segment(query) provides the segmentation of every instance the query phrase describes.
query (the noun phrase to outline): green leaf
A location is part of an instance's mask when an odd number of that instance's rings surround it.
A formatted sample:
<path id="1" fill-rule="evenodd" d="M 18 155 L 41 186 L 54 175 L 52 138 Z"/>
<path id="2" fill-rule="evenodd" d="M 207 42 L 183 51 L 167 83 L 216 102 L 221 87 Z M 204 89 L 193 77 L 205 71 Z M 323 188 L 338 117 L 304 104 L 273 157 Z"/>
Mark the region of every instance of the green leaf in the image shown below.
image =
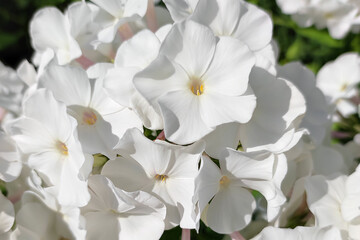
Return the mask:
<path id="1" fill-rule="evenodd" d="M 301 28 L 297 27 L 295 30 L 298 34 L 302 36 L 313 40 L 329 47 L 335 48 L 339 48 L 344 47 L 344 42 L 342 41 L 333 39 L 326 31 L 321 31 L 314 28 Z"/>
<path id="2" fill-rule="evenodd" d="M 0 180 L 0 190 L 4 196 L 7 196 L 7 192 L 8 194 L 5 184 L 5 182 L 4 182 Z"/>
<path id="3" fill-rule="evenodd" d="M 20 9 L 24 9 L 29 6 L 30 2 L 27 0 L 16 0 L 17 5 Z"/>
<path id="4" fill-rule="evenodd" d="M 344 41 L 338 40 L 333 39 L 326 30 L 319 30 L 313 27 L 307 28 L 302 28 L 297 25 L 291 18 L 285 15 L 281 16 L 273 16 L 273 21 L 275 25 L 289 28 L 294 30 L 298 35 L 312 40 L 326 46 L 334 48 L 340 48 L 345 46 L 345 45 Z"/>
<path id="5" fill-rule="evenodd" d="M 159 239 L 162 240 L 180 240 L 181 238 L 181 233 L 182 231 L 180 227 L 178 227 L 168 230 L 164 231 L 164 232 L 161 238 Z"/>
<path id="6" fill-rule="evenodd" d="M 104 166 L 104 165 L 109 159 L 105 156 L 101 154 L 95 154 L 94 156 L 93 154 L 94 160 L 93 167 L 95 168 L 99 168 L 103 166 Z"/>
<path id="7" fill-rule="evenodd" d="M 360 52 L 360 35 L 358 34 L 351 42 L 351 46 L 354 51 Z"/>
<path id="8" fill-rule="evenodd" d="M 292 61 L 300 58 L 301 53 L 303 52 L 302 45 L 303 42 L 302 41 L 300 38 L 297 38 L 293 44 L 289 47 L 286 53 L 286 58 L 288 61 Z"/>
<path id="9" fill-rule="evenodd" d="M 17 34 L 5 33 L 1 32 L 3 33 L 0 33 L 0 50 L 3 50 L 11 45 L 12 45 L 19 40 L 21 34 Z"/>
<path id="10" fill-rule="evenodd" d="M 37 6 L 41 7 L 46 6 L 53 6 L 61 4 L 65 2 L 65 0 L 40 0 L 37 2 Z"/>
<path id="11" fill-rule="evenodd" d="M 295 29 L 297 28 L 297 26 L 295 22 L 291 20 L 291 18 L 285 15 L 283 16 L 273 16 L 273 21 L 274 25 L 290 28 Z"/>
<path id="12" fill-rule="evenodd" d="M 320 64 L 316 62 L 312 62 L 312 63 L 306 65 L 310 70 L 316 74 L 319 70 L 320 70 L 321 66 Z"/>

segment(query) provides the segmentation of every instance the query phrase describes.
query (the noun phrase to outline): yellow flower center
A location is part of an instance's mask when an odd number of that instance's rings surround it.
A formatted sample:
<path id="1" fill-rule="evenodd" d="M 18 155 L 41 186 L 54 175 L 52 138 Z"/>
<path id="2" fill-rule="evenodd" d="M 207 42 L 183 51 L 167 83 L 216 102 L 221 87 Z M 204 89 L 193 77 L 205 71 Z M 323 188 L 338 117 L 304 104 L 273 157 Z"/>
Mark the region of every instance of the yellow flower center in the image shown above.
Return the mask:
<path id="1" fill-rule="evenodd" d="M 63 155 L 67 156 L 68 154 L 68 150 L 67 146 L 63 143 L 64 142 L 58 141 L 56 145 L 57 148 L 59 152 Z"/>
<path id="2" fill-rule="evenodd" d="M 166 175 L 162 175 L 156 174 L 155 177 L 155 179 L 162 182 L 167 181 L 165 180 L 169 177 Z"/>
<path id="3" fill-rule="evenodd" d="M 108 210 L 113 214 L 115 215 L 119 215 L 120 213 L 117 211 L 113 209 Z"/>
<path id="4" fill-rule="evenodd" d="M 202 94 L 203 94 L 204 90 L 204 84 L 202 80 L 194 77 L 191 77 L 190 80 L 190 88 L 193 94 L 198 96 Z"/>
<path id="5" fill-rule="evenodd" d="M 83 119 L 82 117 L 83 122 L 89 125 L 94 125 L 96 123 L 97 119 L 97 117 L 95 113 L 90 110 L 83 112 Z"/>
<path id="6" fill-rule="evenodd" d="M 328 12 L 324 14 L 324 16 L 326 19 L 330 19 L 334 18 L 334 14 L 332 12 Z"/>
<path id="7" fill-rule="evenodd" d="M 228 177 L 226 176 L 222 176 L 222 177 L 219 182 L 222 187 L 227 187 L 229 185 L 230 181 Z"/>
<path id="8" fill-rule="evenodd" d="M 343 92 L 347 89 L 348 85 L 349 84 L 346 83 L 342 84 L 342 85 L 340 89 L 341 92 Z"/>

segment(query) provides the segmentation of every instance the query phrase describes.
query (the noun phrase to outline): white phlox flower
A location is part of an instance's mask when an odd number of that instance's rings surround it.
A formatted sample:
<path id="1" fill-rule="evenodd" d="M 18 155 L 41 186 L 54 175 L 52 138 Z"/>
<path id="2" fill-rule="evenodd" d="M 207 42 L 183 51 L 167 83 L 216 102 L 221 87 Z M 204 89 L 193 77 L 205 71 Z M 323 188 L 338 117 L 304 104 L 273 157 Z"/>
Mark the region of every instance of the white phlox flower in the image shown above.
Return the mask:
<path id="1" fill-rule="evenodd" d="M 277 75 L 281 78 L 286 79 L 294 84 L 304 97 L 306 104 L 306 111 L 299 126 L 307 130 L 307 132 L 291 150 L 286 153 L 288 161 L 288 171 L 282 186 L 283 191 L 288 195 L 297 180 L 303 177 L 309 176 L 314 173 L 317 174 L 324 174 L 328 175 L 340 170 L 344 162 L 341 155 L 335 150 L 330 147 L 324 146 L 323 143 L 327 130 L 329 121 L 330 109 L 322 92 L 317 88 L 314 74 L 308 69 L 298 62 L 295 62 L 284 65 L 286 66 L 277 66 Z"/>
<path id="2" fill-rule="evenodd" d="M 41 54 L 49 49 L 53 51 L 56 57 L 57 61 L 61 65 L 68 64 L 73 60 L 79 58 L 82 54 L 81 48 L 75 39 L 71 32 L 71 27 L 69 19 L 62 13 L 57 9 L 53 7 L 50 7 L 39 10 L 34 16 L 30 23 L 30 33 L 32 44 L 35 50 Z"/>
<path id="3" fill-rule="evenodd" d="M 343 2 L 336 0 L 322 0 L 317 3 L 317 6 L 313 7 L 310 11 L 310 18 L 314 18 L 312 20 L 317 28 L 320 29 L 327 27 L 331 36 L 336 39 L 340 39 L 345 37 L 348 32 L 350 32 L 351 28 L 354 23 L 356 16 L 359 11 L 357 7 L 352 4 L 348 2 Z M 303 17 L 301 13 L 299 17 L 294 17 L 295 21 L 300 18 L 300 26 Z"/>
<path id="4" fill-rule="evenodd" d="M 254 198 L 249 190 L 257 190 L 268 200 L 268 220 L 271 221 L 277 214 L 281 206 L 286 200 L 280 189 L 281 182 L 286 171 L 286 159 L 279 158 L 272 154 L 264 152 L 245 153 L 227 149 L 222 152 L 220 160 L 220 170 L 207 156 L 203 155 L 199 175 L 196 179 L 196 190 L 197 196 L 193 199 L 198 200 L 202 219 L 210 228 L 219 233 L 229 234 L 242 229 L 250 223 L 252 214 L 256 206 Z"/>
<path id="5" fill-rule="evenodd" d="M 276 239 L 299 240 L 301 239 L 306 240 L 342 240 L 341 233 L 337 228 L 328 226 L 330 227 L 318 228 L 320 227 L 297 227 L 294 229 L 284 229 L 272 227 L 266 227 L 259 235 L 251 240 L 269 240 Z"/>
<path id="6" fill-rule="evenodd" d="M 86 239 L 90 240 L 107 239 L 111 240 L 126 239 L 144 239 L 155 240 L 160 238 L 164 230 L 164 220 L 166 213 L 165 205 L 159 200 L 153 196 L 145 192 L 140 191 L 134 192 L 126 192 L 114 186 L 110 180 L 103 176 L 99 175 L 89 177 L 89 190 L 91 195 L 91 199 L 88 205 L 83 208 L 82 212 L 86 220 L 87 235 Z"/>
<path id="7" fill-rule="evenodd" d="M 63 15 L 58 9 L 50 7 L 41 10 L 35 14 L 30 24 L 30 33 L 33 45 L 36 51 L 35 56 L 35 63 L 40 66 L 40 73 L 55 56 L 58 64 L 63 65 L 72 63 L 75 59 L 82 67 L 87 68 L 93 64 L 93 60 L 104 61 L 107 59 L 100 52 L 96 51 L 90 43 L 96 39 L 96 35 L 99 30 L 99 27 L 93 20 L 99 9 L 94 5 L 82 1 L 70 4 Z"/>
<path id="8" fill-rule="evenodd" d="M 63 12 L 52 6 L 37 10 L 29 24 L 30 38 L 34 53 L 30 61 L 24 59 L 15 70 L 0 63 L 0 240 L 148 240 L 165 239 L 181 231 L 181 239 L 221 237 L 236 240 L 304 239 L 317 240 L 360 240 L 360 122 L 360 55 L 355 51 L 358 37 L 352 35 L 341 41 L 349 32 L 360 33 L 360 0 L 276 0 L 264 10 L 260 8 L 264 3 L 248 0 L 72 0 Z M 273 38 L 273 30 L 277 38 L 288 34 L 301 37 L 301 42 L 314 41 L 325 44 L 311 55 L 317 59 L 305 58 L 309 68 L 299 62 L 286 63 L 298 53 L 299 41 L 294 44 Z M 316 75 L 309 69 L 316 71 L 324 57 L 332 56 L 326 48 L 336 53 L 346 48 L 354 49 L 325 64 Z M 276 3 L 287 16 L 273 10 Z"/>
<path id="9" fill-rule="evenodd" d="M 290 197 L 289 201 L 282 207 L 281 212 L 275 223 L 275 226 L 282 227 L 287 226 L 290 217 L 300 211 L 304 211 L 307 207 L 305 202 L 306 198 L 305 191 L 305 185 L 310 188 L 308 177 L 312 174 L 321 174 L 333 178 L 340 174 L 347 173 L 344 169 L 344 162 L 343 158 L 339 152 L 332 148 L 324 146 L 319 146 L 314 150 L 306 152 L 296 159 L 288 160 L 288 171 L 282 185 L 283 192 Z M 356 203 L 356 195 L 359 189 L 347 187 L 347 189 L 354 193 L 353 195 L 355 199 L 353 202 Z M 357 178 L 353 177 L 354 181 Z M 326 189 L 324 191 L 325 194 Z"/>
<path id="10" fill-rule="evenodd" d="M 228 36 L 238 39 L 247 45 L 251 51 L 255 54 L 256 60 L 256 65 L 265 69 L 274 74 L 275 74 L 276 55 L 272 43 L 271 45 L 273 24 L 271 18 L 267 13 L 256 6 L 241 0 L 230 0 L 226 1 L 216 0 L 200 0 L 194 12 L 189 18 L 211 28 L 216 36 Z"/>
<path id="11" fill-rule="evenodd" d="M 21 104 L 23 93 L 25 89 L 25 85 L 18 76 L 15 70 L 11 68 L 6 66 L 0 61 L 0 107 L 16 115 L 21 114 Z"/>
<path id="12" fill-rule="evenodd" d="M 313 162 L 314 167 L 313 174 L 320 174 L 325 176 L 329 176 L 333 175 L 337 173 L 347 174 L 349 173 L 349 169 L 345 161 L 345 159 L 344 154 L 340 151 L 333 145 L 333 146 L 322 145 L 317 147 L 311 151 Z"/>
<path id="13" fill-rule="evenodd" d="M 299 185 L 299 181 L 303 182 L 303 179 L 312 175 L 318 175 L 320 174 L 324 176 L 331 177 L 341 174 L 348 174 L 352 164 L 351 163 L 355 158 L 353 153 L 348 151 L 347 148 L 340 145 L 327 143 L 326 137 L 320 145 L 314 145 L 314 143 L 306 140 L 307 134 L 298 142 L 298 144 L 289 151 L 285 153 L 288 160 L 288 170 L 282 185 L 282 190 L 287 196 L 291 196 L 290 203 L 292 200 L 296 185 Z M 295 208 L 286 207 L 286 209 L 291 211 Z M 286 215 L 280 218 L 285 219 Z M 300 195 L 296 195 L 300 198 Z"/>
<path id="14" fill-rule="evenodd" d="M 304 130 L 300 129 L 298 122 L 304 115 L 306 111 L 305 99 L 295 85 L 285 79 L 277 78 L 261 68 L 254 67 L 250 75 L 250 85 L 257 99 L 257 105 L 251 119 L 248 123 L 242 124 L 234 123 L 224 124 L 216 128 L 216 130 L 204 137 L 206 143 L 206 152 L 211 156 L 217 158 L 226 147 L 237 149 L 239 142 L 244 150 L 248 152 L 264 150 L 279 154 L 287 151 L 295 146 L 304 133 Z"/>
<path id="15" fill-rule="evenodd" d="M 315 226 L 320 227 L 334 226 L 342 232 L 343 239 L 360 239 L 359 235 L 360 227 L 359 219 L 360 213 L 360 203 L 359 205 L 360 193 L 358 184 L 359 178 L 359 172 L 356 172 L 348 177 L 343 175 L 330 180 L 320 175 L 309 178 L 305 185 L 308 205 L 315 218 Z"/>
<path id="16" fill-rule="evenodd" d="M 346 148 L 338 144 L 329 144 L 325 141 L 319 145 L 315 145 L 307 140 L 306 141 L 306 134 L 298 143 L 298 144 L 289 151 L 285 153 L 288 160 L 288 171 L 282 185 L 282 190 L 288 195 L 290 194 L 296 181 L 304 177 L 320 174 L 326 176 L 332 176 L 340 174 L 348 174 L 351 167 L 351 163 L 355 158 L 352 152 L 346 152 Z"/>
<path id="17" fill-rule="evenodd" d="M 68 111 L 78 122 L 77 130 L 79 138 L 85 152 L 92 154 L 101 153 L 111 158 L 116 157 L 112 151 L 113 148 L 124 133 L 128 129 L 135 127 L 142 129 L 142 124 L 140 120 L 134 112 L 128 108 L 118 104 L 108 97 L 105 93 L 103 87 L 103 80 L 101 77 L 97 79 L 89 79 L 83 69 L 69 66 L 63 67 L 61 66 L 51 65 L 42 76 L 40 80 L 40 86 L 52 91 L 56 99 L 65 103 L 68 107 Z"/>
<path id="18" fill-rule="evenodd" d="M 103 10 L 95 17 L 95 21 L 102 25 L 102 29 L 98 32 L 97 37 L 100 42 L 109 43 L 113 41 L 118 29 L 126 23 L 135 21 L 141 18 L 146 14 L 148 0 L 91 0 L 96 4 Z"/>
<path id="19" fill-rule="evenodd" d="M 148 30 L 142 30 L 120 46 L 117 52 L 114 63 L 114 68 L 108 71 L 104 79 L 104 88 L 111 98 L 122 105 L 132 107 L 140 117 L 145 127 L 152 129 L 163 129 L 163 124 L 161 116 L 154 109 L 141 94 L 137 92 L 133 85 L 133 79 L 136 74 L 146 68 L 158 55 L 161 43 L 155 34 Z"/>
<path id="20" fill-rule="evenodd" d="M 282 153 L 292 148 L 306 131 L 300 128 L 299 123 L 303 118 L 306 112 L 306 103 L 303 95 L 295 85 L 285 78 L 277 78 L 260 68 L 254 68 L 250 76 L 250 84 L 257 98 L 257 106 L 254 112 L 253 117 L 249 122 L 240 127 L 240 140 L 243 147 L 247 151 L 251 151 L 266 150 L 275 153 Z"/>
<path id="21" fill-rule="evenodd" d="M 43 191 L 40 186 L 35 192 L 31 191 L 26 191 L 23 195 L 21 202 L 21 206 L 16 215 L 16 228 L 12 234 L 12 239 L 20 239 L 39 240 L 43 239 L 54 240 L 64 239 L 75 240 L 85 240 L 86 230 L 85 232 L 84 220 L 80 213 L 80 209 L 76 207 L 62 206 L 58 203 L 57 198 L 49 191 Z"/>
<path id="22" fill-rule="evenodd" d="M 317 76 L 317 87 L 320 88 L 326 97 L 329 104 L 331 104 L 345 117 L 346 117 L 357 112 L 357 106 L 350 99 L 358 94 L 356 86 L 360 81 L 360 56 L 356 53 L 345 53 L 337 58 L 336 60 L 328 63 L 323 66 L 320 70 Z"/>
<path id="23" fill-rule="evenodd" d="M 222 37 L 217 40 L 210 29 L 193 21 L 185 21 L 175 25 L 162 44 L 159 56 L 144 70 L 136 75 L 134 79 L 135 87 L 163 118 L 165 137 L 171 141 L 180 144 L 188 144 L 198 140 L 215 129 L 216 126 L 226 123 L 233 122 L 245 123 L 250 120 L 256 104 L 256 99 L 248 85 L 250 71 L 254 64 L 255 60 L 253 55 L 246 45 L 236 39 L 228 37 Z"/>
<path id="24" fill-rule="evenodd" d="M 154 11 L 153 15 L 149 15 L 149 13 L 147 13 L 148 17 L 142 20 L 145 20 L 145 23 L 143 23 L 143 30 L 147 26 L 152 32 L 156 33 L 159 38 L 164 39 L 159 36 L 164 36 L 166 32 L 166 29 L 170 29 L 172 24 L 174 23 L 174 22 L 168 10 L 165 8 L 161 6 L 154 6 Z M 153 27 L 150 26 L 151 22 L 155 22 L 152 24 L 156 26 Z"/>
<path id="25" fill-rule="evenodd" d="M 360 216 L 360 206 L 359 202 L 360 198 L 360 189 L 358 185 L 358 182 L 360 178 L 360 168 L 358 168 L 355 172 L 348 176 L 346 183 L 346 194 L 342 207 L 342 212 L 345 220 L 347 220 L 353 222 L 358 225 L 359 224 L 358 219 L 359 214 Z M 357 230 L 357 236 L 359 230 Z"/>
<path id="26" fill-rule="evenodd" d="M 282 207 L 282 212 L 277 221 L 278 226 L 285 227 L 288 221 L 288 217 L 292 215 L 297 210 L 303 206 L 305 189 L 304 182 L 307 177 L 320 174 L 326 177 L 332 178 L 341 174 L 349 174 L 350 164 L 346 162 L 349 162 L 353 160 L 352 154 L 346 154 L 352 156 L 346 156 L 345 151 L 346 151 L 345 146 L 343 150 L 337 145 L 329 145 L 323 144 L 315 147 L 311 144 L 307 144 L 303 141 L 300 141 L 298 145 L 289 152 L 285 153 L 288 159 L 288 168 L 286 176 L 281 187 L 284 193 L 288 196 L 290 196 L 290 200 Z M 296 157 L 293 152 L 301 152 Z"/>
<path id="27" fill-rule="evenodd" d="M 291 82 L 295 85 L 305 98 L 306 106 L 306 112 L 304 117 L 301 122 L 300 127 L 308 129 L 308 135 L 314 144 L 321 144 L 325 137 L 330 110 L 328 106 L 324 95 L 319 88 L 316 87 L 316 82 L 315 75 L 307 68 L 298 62 L 294 62 L 284 65 L 286 66 L 278 66 L 277 70 L 278 76 Z"/>
<path id="28" fill-rule="evenodd" d="M 33 86 L 36 85 L 36 84 L 38 80 L 38 74 L 33 65 L 30 63 L 25 59 L 23 60 L 22 60 L 18 67 L 16 71 L 19 78 L 25 83 L 28 88 Z"/>
<path id="29" fill-rule="evenodd" d="M 190 16 L 194 11 L 199 1 L 200 0 L 163 0 L 168 10 L 169 11 L 174 22 L 180 22 L 184 20 Z"/>
<path id="30" fill-rule="evenodd" d="M 344 150 L 343 153 L 345 153 L 347 157 L 346 156 L 345 160 L 349 168 L 350 172 L 353 172 L 358 166 L 358 162 L 356 161 L 355 160 L 360 157 L 360 147 L 359 149 L 360 143 L 360 134 L 356 134 L 353 139 L 353 140 L 347 143 L 342 149 Z"/>
<path id="31" fill-rule="evenodd" d="M 54 98 L 52 93 L 44 89 L 37 91 L 25 101 L 23 110 L 24 115 L 20 118 L 10 123 L 7 127 L 8 131 L 16 143 L 21 153 L 24 154 L 24 164 L 37 171 L 41 176 L 46 184 L 50 186 L 55 186 L 58 192 L 58 199 L 61 204 L 65 205 L 82 206 L 86 205 L 90 197 L 87 188 L 86 176 L 91 172 L 92 161 L 92 156 L 85 156 L 82 150 L 81 145 L 77 138 L 76 131 L 77 124 L 75 119 L 69 116 L 66 112 L 66 108 L 65 104 L 59 102 Z"/>
<path id="32" fill-rule="evenodd" d="M 283 180 L 281 188 L 284 189 L 284 185 L 290 185 L 289 189 L 285 187 L 285 190 L 282 192 L 287 195 L 288 200 L 282 206 L 279 214 L 272 225 L 276 227 L 287 227 L 289 220 L 293 216 L 298 212 L 302 210 L 306 209 L 307 205 L 306 204 L 305 187 L 305 183 L 306 179 L 309 175 L 296 179 L 296 181 L 292 181 L 288 183 L 289 180 L 287 175 Z M 288 164 L 289 171 L 291 166 Z"/>
<path id="33" fill-rule="evenodd" d="M 299 151 L 294 149 L 293 149 L 286 153 L 288 160 L 288 171 L 285 178 L 282 188 L 285 193 L 289 194 L 291 191 L 295 182 L 299 179 L 307 176 L 316 175 L 320 174 L 324 176 L 329 176 L 329 177 L 340 174 L 349 174 L 349 167 L 346 162 L 344 154 L 340 151 L 336 149 L 336 146 L 321 145 L 314 147 L 313 145 L 305 143 L 304 141 L 300 141 L 298 145 L 294 148 L 301 148 L 301 152 L 299 155 L 295 155 L 294 151 Z"/>
<path id="34" fill-rule="evenodd" d="M 356 25 L 358 21 L 359 5 L 353 1 L 343 0 L 301 0 L 297 1 L 285 0 L 277 0 L 277 3 L 284 13 L 291 14 L 293 19 L 302 27 L 308 27 L 314 24 L 319 29 L 328 28 L 330 34 L 333 38 L 340 39 L 345 37 L 348 32 L 350 32 L 354 25 Z"/>
<path id="35" fill-rule="evenodd" d="M 5 236 L 11 229 L 14 224 L 15 218 L 15 213 L 13 205 L 0 191 L 0 239 L 5 238 Z"/>
<path id="36" fill-rule="evenodd" d="M 148 0 L 148 6 L 147 11 L 144 17 L 134 22 L 129 24 L 131 26 L 131 30 L 136 33 L 146 29 L 154 33 L 162 40 L 163 38 L 166 34 L 167 30 L 169 30 L 174 22 L 167 8 L 164 7 L 159 4 L 156 3 L 156 0 Z M 120 29 L 120 35 L 122 35 L 122 30 L 124 29 Z"/>
<path id="37" fill-rule="evenodd" d="M 24 59 L 17 67 L 16 71 L 8 67 L 3 66 L 1 62 L 0 63 L 1 72 L 0 77 L 0 122 L 2 125 L 6 125 L 6 123 L 21 115 L 22 113 L 22 104 L 32 92 L 36 89 L 37 83 L 38 75 L 33 65 Z"/>
<path id="38" fill-rule="evenodd" d="M 0 180 L 7 181 L 5 182 L 10 182 L 14 180 L 20 175 L 22 167 L 21 159 L 20 154 L 19 154 L 15 143 L 10 137 L 5 134 L 1 132 L 0 133 Z"/>
<path id="39" fill-rule="evenodd" d="M 154 195 L 165 203 L 166 207 L 165 229 L 169 229 L 180 224 L 181 228 L 195 228 L 195 206 L 192 201 L 194 195 L 195 185 L 195 178 L 198 174 L 198 165 L 200 157 L 205 147 L 202 141 L 186 147 L 171 145 L 162 141 L 158 141 L 154 142 L 144 137 L 139 130 L 133 129 L 128 131 L 115 148 L 118 153 L 122 156 L 112 161 L 108 161 L 104 167 L 101 174 L 107 177 L 113 182 L 116 187 L 129 191 L 144 191 Z"/>
<path id="40" fill-rule="evenodd" d="M 20 201 L 24 192 L 30 190 L 30 191 L 34 191 L 34 189 L 38 189 L 38 185 L 39 186 L 43 183 L 41 179 L 36 172 L 25 164 L 23 164 L 20 176 L 13 181 L 11 182 L 6 182 L 6 186 L 5 184 L 7 196 L 7 198 L 16 206 L 17 210 L 19 206 L 21 201 Z M 46 189 L 46 185 L 44 182 L 44 186 Z M 54 190 L 54 187 L 49 187 Z"/>
<path id="41" fill-rule="evenodd" d="M 307 6 L 310 2 L 310 0 L 300 0 L 296 1 L 282 0 L 276 0 L 277 3 L 281 9 L 285 14 L 294 14 Z"/>
<path id="42" fill-rule="evenodd" d="M 22 106 L 27 99 L 27 98 L 31 96 L 37 90 L 39 81 L 39 76 L 41 76 L 44 70 L 45 66 L 45 65 L 41 66 L 39 66 L 37 70 L 35 69 L 34 65 L 33 65 L 26 60 L 24 59 L 19 65 L 17 69 L 17 74 L 20 79 L 25 83 L 25 88 L 22 100 Z M 45 64 L 47 65 L 48 63 Z"/>
<path id="43" fill-rule="evenodd" d="M 65 15 L 68 19 L 71 27 L 71 34 L 79 45 L 81 49 L 82 55 L 78 58 L 76 60 L 77 63 L 71 62 L 72 65 L 81 65 L 85 69 L 91 66 L 96 62 L 105 62 L 109 60 L 108 54 L 104 54 L 104 51 L 100 51 L 101 48 L 95 48 L 92 43 L 96 41 L 98 32 L 101 30 L 101 24 L 96 23 L 94 20 L 100 10 L 96 5 L 83 1 L 78 1 L 70 4 L 66 10 Z"/>

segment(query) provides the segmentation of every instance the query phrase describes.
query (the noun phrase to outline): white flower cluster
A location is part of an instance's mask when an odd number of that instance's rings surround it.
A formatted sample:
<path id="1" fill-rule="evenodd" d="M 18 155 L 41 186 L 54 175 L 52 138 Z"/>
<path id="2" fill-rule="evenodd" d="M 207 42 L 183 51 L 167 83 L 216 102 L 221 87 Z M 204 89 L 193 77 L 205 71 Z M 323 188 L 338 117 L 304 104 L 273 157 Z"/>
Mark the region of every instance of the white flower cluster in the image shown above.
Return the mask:
<path id="1" fill-rule="evenodd" d="M 360 80 L 360 57 L 356 54 L 348 54 L 325 66 L 316 78 L 311 71 L 297 62 L 281 66 L 277 64 L 277 47 L 272 41 L 272 20 L 263 10 L 242 0 L 164 0 L 168 10 L 154 5 L 152 0 L 94 0 L 72 3 L 64 13 L 52 7 L 42 9 L 35 14 L 30 25 L 32 44 L 36 52 L 31 64 L 24 60 L 16 71 L 0 65 L 0 115 L 2 131 L 0 135 L 0 179 L 5 187 L 6 197 L 0 193 L 0 239 L 45 239 L 49 240 L 70 239 L 159 239 L 165 230 L 180 226 L 183 230 L 183 239 L 190 239 L 189 229 L 199 230 L 201 220 L 216 233 L 229 234 L 235 239 L 242 239 L 238 232 L 248 226 L 257 211 L 271 225 L 259 234 L 257 239 L 360 239 L 360 170 L 355 171 L 356 143 L 346 146 L 330 144 L 331 121 L 337 110 L 344 114 L 354 113 L 351 100 L 356 94 L 356 86 Z M 296 211 L 306 211 L 306 203 L 314 217 L 308 216 L 307 227 L 283 229 Z M 155 140 L 150 140 L 148 132 L 153 132 Z"/>
<path id="2" fill-rule="evenodd" d="M 302 27 L 308 27 L 314 24 L 319 29 L 328 28 L 330 34 L 333 38 L 338 39 L 344 38 L 350 31 L 356 33 L 360 32 L 360 0 L 276 0 L 283 13 L 292 15 L 293 20 L 298 23 Z"/>

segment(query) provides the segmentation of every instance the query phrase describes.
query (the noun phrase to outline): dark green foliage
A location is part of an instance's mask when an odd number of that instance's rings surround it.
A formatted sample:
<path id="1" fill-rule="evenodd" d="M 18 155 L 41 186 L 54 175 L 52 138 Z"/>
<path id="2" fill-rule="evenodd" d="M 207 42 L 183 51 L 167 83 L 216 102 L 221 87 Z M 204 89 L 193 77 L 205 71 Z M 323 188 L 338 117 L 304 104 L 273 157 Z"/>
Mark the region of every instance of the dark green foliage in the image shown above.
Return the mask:
<path id="1" fill-rule="evenodd" d="M 326 62 L 334 59 L 342 53 L 352 51 L 360 52 L 360 35 L 349 34 L 344 40 L 336 40 L 332 39 L 326 30 L 318 30 L 314 28 L 300 28 L 292 21 L 290 16 L 284 15 L 277 6 L 275 0 L 249 0 L 247 1 L 259 6 L 264 9 L 272 16 L 274 23 L 274 37 L 278 43 L 280 48 L 280 53 L 279 62 L 282 64 L 292 61 L 301 61 L 309 66 L 316 73 Z M 15 0 L 11 1 L 0 1 L 0 19 L 1 23 L 0 30 L 0 59 L 6 64 L 15 67 L 24 58 L 30 59 L 32 55 L 32 50 L 28 30 L 28 24 L 33 14 L 42 7 L 47 6 L 55 6 L 63 10 L 72 2 L 77 0 L 36 0 L 32 1 L 24 0 Z"/>
<path id="2" fill-rule="evenodd" d="M 224 234 L 219 234 L 215 232 L 210 229 L 201 221 L 200 230 L 199 228 L 199 233 L 196 232 L 196 230 L 191 230 L 191 239 L 194 240 L 220 240 L 224 238 Z M 181 233 L 182 231 L 180 227 L 177 227 L 170 230 L 165 231 L 163 235 L 160 240 L 180 240 L 181 238 Z"/>
<path id="3" fill-rule="evenodd" d="M 327 62 L 334 59 L 341 54 L 345 52 L 354 51 L 360 52 L 360 35 L 349 34 L 344 40 L 336 40 L 330 37 L 327 30 L 318 30 L 314 28 L 300 28 L 292 21 L 290 16 L 284 15 L 277 6 L 275 0 L 249 0 L 247 1 L 259 6 L 264 9 L 272 16 L 274 23 L 274 37 L 279 44 L 280 50 L 280 55 L 279 60 L 282 65 L 291 61 L 301 61 L 309 66 L 315 73 Z M 25 0 L 15 0 L 11 1 L 0 1 L 0 19 L 1 23 L 0 30 L 0 59 L 6 64 L 15 67 L 23 58 L 30 59 L 32 55 L 32 50 L 28 30 L 28 24 L 33 14 L 42 7 L 47 6 L 55 6 L 63 10 L 72 2 L 77 0 L 35 0 L 31 1 Z"/>
<path id="4" fill-rule="evenodd" d="M 6 189 L 5 182 L 4 182 L 0 180 L 0 193 L 1 191 L 3 195 L 6 196 L 7 196 L 7 192 L 8 193 Z"/>
<path id="5" fill-rule="evenodd" d="M 165 231 L 160 239 L 161 240 L 180 240 L 181 238 L 181 233 L 182 231 L 180 227 L 178 227 Z"/>
<path id="6" fill-rule="evenodd" d="M 274 38 L 279 45 L 280 50 L 279 61 L 282 65 L 292 61 L 301 61 L 316 73 L 325 63 L 336 58 L 343 53 L 353 51 L 360 52 L 360 35 L 348 34 L 343 40 L 336 40 L 331 37 L 326 29 L 322 30 L 319 30 L 313 27 L 307 28 L 301 28 L 292 20 L 290 16 L 282 14 L 280 9 L 277 6 L 275 0 L 249 0 L 248 2 L 255 4 L 266 10 L 272 17 L 274 24 Z"/>
<path id="7" fill-rule="evenodd" d="M 55 6 L 62 10 L 66 8 L 66 6 L 76 0 L 31 0 L 33 1 L 25 0 L 4 0 L 0 2 L 0 58 L 3 63 L 12 67 L 16 68 L 20 61 L 25 58 L 30 60 L 33 52 L 30 42 L 28 26 L 33 14 L 39 9 L 46 6 Z"/>
<path id="8" fill-rule="evenodd" d="M 148 129 L 144 127 L 144 135 L 148 138 L 152 140 L 155 140 L 157 137 L 161 132 L 161 130 L 155 131 Z"/>

